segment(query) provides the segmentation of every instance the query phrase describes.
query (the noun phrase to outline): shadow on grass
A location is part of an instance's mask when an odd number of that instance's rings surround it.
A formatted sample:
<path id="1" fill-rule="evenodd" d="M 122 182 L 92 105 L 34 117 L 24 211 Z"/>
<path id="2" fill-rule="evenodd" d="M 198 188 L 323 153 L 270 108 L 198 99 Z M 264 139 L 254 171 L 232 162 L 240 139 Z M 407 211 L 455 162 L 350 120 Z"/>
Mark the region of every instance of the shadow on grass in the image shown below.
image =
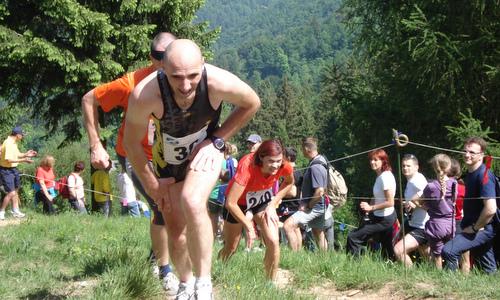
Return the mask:
<path id="1" fill-rule="evenodd" d="M 22 299 L 37 300 L 56 300 L 65 299 L 68 297 L 61 295 L 55 295 L 46 289 L 43 289 L 24 296 L 20 298 Z"/>

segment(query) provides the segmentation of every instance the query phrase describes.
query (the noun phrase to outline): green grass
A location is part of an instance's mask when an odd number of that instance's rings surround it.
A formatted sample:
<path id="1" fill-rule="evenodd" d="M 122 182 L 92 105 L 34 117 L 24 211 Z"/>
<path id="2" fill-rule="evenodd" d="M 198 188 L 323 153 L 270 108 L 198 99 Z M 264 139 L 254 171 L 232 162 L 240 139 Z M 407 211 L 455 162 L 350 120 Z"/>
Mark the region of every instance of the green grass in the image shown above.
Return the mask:
<path id="1" fill-rule="evenodd" d="M 67 211 L 55 216 L 47 216 L 28 210 L 28 218 L 20 224 L 0 227 L 0 299 L 165 299 L 160 283 L 151 273 L 146 258 L 149 252 L 148 220 L 144 218 L 136 219 L 125 217 L 80 216 Z M 356 289 L 363 290 L 363 295 L 375 294 L 385 286 L 390 285 L 387 297 L 412 298 L 496 299 L 500 299 L 499 277 L 474 274 L 468 276 L 436 270 L 430 265 L 422 264 L 406 272 L 402 266 L 388 262 L 375 255 L 354 259 L 342 253 L 313 253 L 305 251 L 294 253 L 283 247 L 280 268 L 291 271 L 294 279 L 286 289 L 278 289 L 265 280 L 262 261 L 264 253 L 246 253 L 239 250 L 228 263 L 213 260 L 213 278 L 219 299 L 316 299 L 316 295 L 308 292 L 319 285 L 345 292 Z M 216 243 L 214 256 L 220 245 Z"/>

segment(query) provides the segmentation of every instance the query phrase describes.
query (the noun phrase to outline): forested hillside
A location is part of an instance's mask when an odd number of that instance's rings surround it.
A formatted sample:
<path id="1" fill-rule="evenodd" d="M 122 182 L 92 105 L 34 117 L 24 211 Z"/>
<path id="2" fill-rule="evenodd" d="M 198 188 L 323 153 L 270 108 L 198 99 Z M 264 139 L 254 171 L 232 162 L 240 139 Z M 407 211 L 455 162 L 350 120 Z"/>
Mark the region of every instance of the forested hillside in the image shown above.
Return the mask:
<path id="1" fill-rule="evenodd" d="M 213 27 L 220 26 L 221 34 L 214 47 L 215 63 L 243 76 L 255 87 L 261 97 L 264 106 L 239 138 L 250 132 L 257 132 L 267 137 L 279 136 L 288 144 L 297 146 L 301 137 L 311 134 L 320 138 L 321 149 L 330 159 L 391 143 L 391 128 L 396 128 L 409 135 L 412 140 L 436 146 L 460 149 L 463 137 L 473 134 L 485 137 L 491 144 L 491 153 L 498 155 L 500 100 L 500 43 L 498 36 L 500 29 L 500 1 L 414 1 L 401 3 L 382 1 L 349 0 L 341 1 L 316 0 L 312 1 L 278 0 L 232 1 L 208 0 L 197 14 L 200 20 L 208 20 Z M 368 177 L 366 157 L 359 159 L 339 162 L 340 168 L 351 174 L 349 180 L 355 191 L 366 189 Z M 426 160 L 437 151 L 416 147 L 407 147 L 403 151 L 411 151 Z M 396 152 L 390 149 L 390 154 L 395 164 Z"/>
<path id="2" fill-rule="evenodd" d="M 290 0 L 254 1 L 235 1 L 207 0 L 204 6 L 197 13 L 199 19 L 209 21 L 212 27 L 220 26 L 220 37 L 214 45 L 214 63 L 247 79 L 259 92 L 263 105 L 256 118 L 243 132 L 240 139 L 250 132 L 256 132 L 267 137 L 279 136 L 287 143 L 297 146 L 302 136 L 316 133 L 319 124 L 313 118 L 319 99 L 322 71 L 334 62 L 342 63 L 347 55 L 349 44 L 342 23 L 342 18 L 338 11 L 340 1 L 323 0 L 305 1 Z"/>

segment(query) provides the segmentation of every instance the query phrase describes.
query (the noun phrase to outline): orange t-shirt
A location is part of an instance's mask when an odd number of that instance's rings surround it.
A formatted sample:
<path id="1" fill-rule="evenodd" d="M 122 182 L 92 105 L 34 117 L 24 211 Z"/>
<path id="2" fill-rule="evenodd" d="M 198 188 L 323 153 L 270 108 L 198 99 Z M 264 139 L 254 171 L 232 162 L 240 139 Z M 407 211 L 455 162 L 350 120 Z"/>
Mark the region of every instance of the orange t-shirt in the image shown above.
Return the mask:
<path id="1" fill-rule="evenodd" d="M 124 75 L 120 78 L 108 83 L 102 84 L 94 89 L 94 96 L 103 110 L 103 111 L 108 112 L 114 108 L 119 107 L 123 108 L 124 114 L 121 125 L 118 132 L 117 143 L 115 149 L 118 154 L 124 157 L 127 157 L 123 144 L 123 140 L 125 125 L 125 118 L 128 105 L 128 99 L 130 94 L 136 85 L 142 80 L 156 70 L 153 65 Z M 142 141 L 143 148 L 149 160 L 152 160 L 152 144 L 149 143 L 147 131 Z"/>
<path id="2" fill-rule="evenodd" d="M 234 182 L 236 182 L 246 188 L 238 201 L 238 205 L 247 206 L 248 209 L 269 201 L 273 195 L 272 190 L 275 183 L 281 177 L 293 175 L 293 167 L 288 162 L 284 161 L 282 166 L 275 175 L 265 177 L 261 170 L 261 167 L 254 164 L 254 153 L 250 153 L 243 157 L 239 162 L 235 176 L 231 180 L 228 185 L 227 191 L 230 190 Z"/>
<path id="3" fill-rule="evenodd" d="M 47 170 L 46 169 L 42 167 L 38 167 L 36 170 L 36 182 L 40 183 L 43 181 L 47 189 L 51 188 L 55 186 L 55 176 L 53 171 L 53 167 Z"/>

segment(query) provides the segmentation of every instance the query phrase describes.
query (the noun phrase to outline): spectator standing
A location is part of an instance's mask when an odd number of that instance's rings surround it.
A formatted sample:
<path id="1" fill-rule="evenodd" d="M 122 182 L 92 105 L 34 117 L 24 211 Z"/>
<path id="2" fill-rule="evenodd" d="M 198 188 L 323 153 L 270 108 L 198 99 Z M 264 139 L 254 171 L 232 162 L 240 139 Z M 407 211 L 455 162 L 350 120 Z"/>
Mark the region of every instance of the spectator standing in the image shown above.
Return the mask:
<path id="1" fill-rule="evenodd" d="M 304 172 L 303 183 L 301 188 L 302 194 L 302 200 L 298 211 L 285 221 L 284 227 L 290 248 L 294 251 L 300 250 L 302 246 L 302 237 L 299 227 L 309 225 L 311 226 L 316 242 L 321 250 L 327 250 L 327 244 L 324 233 L 325 222 L 332 217 L 331 210 L 327 208 L 329 204 L 325 200 L 324 193 L 327 186 L 328 170 L 324 167 L 327 163 L 326 159 L 318 153 L 317 139 L 310 137 L 306 137 L 302 142 L 302 149 L 304 156 L 310 160 L 308 167 Z"/>
<path id="2" fill-rule="evenodd" d="M 140 217 L 140 211 L 139 204 L 137 200 L 137 195 L 132 181 L 125 170 L 122 166 L 122 171 L 117 176 L 117 184 L 119 188 L 120 192 L 120 201 L 122 209 L 122 215 L 129 215 L 133 217 Z"/>
<path id="3" fill-rule="evenodd" d="M 250 153 L 252 153 L 256 151 L 262 143 L 262 139 L 260 135 L 256 134 L 250 134 L 246 141 L 247 149 Z"/>
<path id="4" fill-rule="evenodd" d="M 43 212 L 47 214 L 54 214 L 55 212 L 54 206 L 53 206 L 56 195 L 55 186 L 55 178 L 54 169 L 55 160 L 53 156 L 47 155 L 42 158 L 39 166 L 36 170 L 36 182 L 37 190 L 35 196 L 38 202 L 43 202 Z"/>
<path id="5" fill-rule="evenodd" d="M 73 172 L 69 174 L 67 180 L 69 192 L 69 201 L 71 208 L 77 211 L 81 214 L 88 214 L 85 205 L 84 181 L 81 175 L 85 169 L 85 165 L 83 161 L 77 161 L 74 166 Z"/>
<path id="6" fill-rule="evenodd" d="M 493 251 L 492 242 L 495 236 L 493 218 L 497 210 L 496 199 L 495 178 L 493 173 L 483 164 L 484 154 L 488 145 L 481 137 L 472 137 L 465 140 L 464 145 L 464 161 L 467 168 L 467 173 L 465 179 L 466 193 L 463 204 L 463 218 L 461 224 L 462 232 L 456 235 L 452 240 L 445 244 L 442 252 L 442 256 L 446 263 L 445 268 L 455 271 L 458 267 L 458 262 L 460 257 L 463 252 L 470 250 L 474 265 L 488 274 L 492 274 L 496 272 L 497 268 Z"/>
<path id="7" fill-rule="evenodd" d="M 26 215 L 19 210 L 19 198 L 18 191 L 20 184 L 20 176 L 17 167 L 19 163 L 31 163 L 33 162 L 32 158 L 37 155 L 37 152 L 33 150 L 29 150 L 24 153 L 20 152 L 18 148 L 17 143 L 22 140 L 25 134 L 20 126 L 16 126 L 12 131 L 11 135 L 4 141 L 1 147 L 0 168 L 0 175 L 6 194 L 3 199 L 0 211 L 0 220 L 5 220 L 5 210 L 9 203 L 12 202 L 12 216 L 16 218 L 22 218 Z"/>
<path id="8" fill-rule="evenodd" d="M 91 180 L 94 187 L 94 196 L 95 202 L 92 206 L 92 211 L 102 213 L 105 217 L 109 217 L 112 212 L 111 191 L 111 187 L 109 175 L 109 172 L 112 166 L 111 161 L 106 169 L 99 169 L 94 172 L 91 177 Z"/>

